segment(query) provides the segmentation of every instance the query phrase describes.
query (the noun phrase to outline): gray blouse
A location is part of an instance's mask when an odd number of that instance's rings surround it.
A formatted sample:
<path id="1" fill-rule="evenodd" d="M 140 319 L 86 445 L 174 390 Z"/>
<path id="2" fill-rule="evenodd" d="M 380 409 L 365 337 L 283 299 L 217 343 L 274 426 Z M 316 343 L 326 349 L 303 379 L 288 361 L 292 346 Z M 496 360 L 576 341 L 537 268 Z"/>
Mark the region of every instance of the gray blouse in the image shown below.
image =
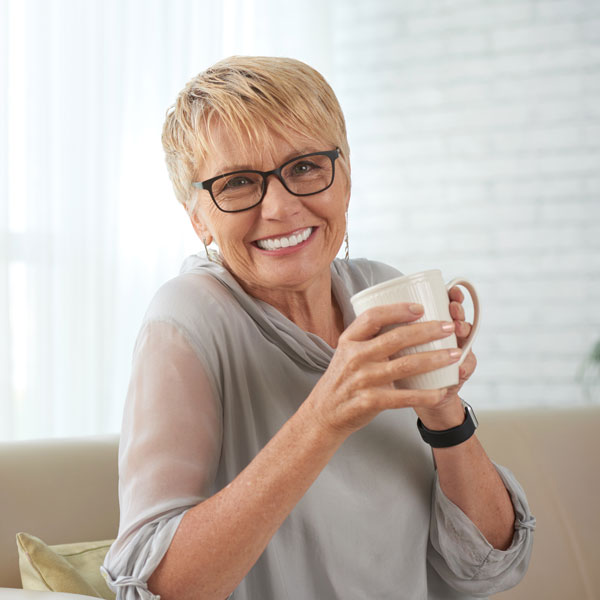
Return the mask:
<path id="1" fill-rule="evenodd" d="M 335 351 L 316 335 L 305 332 L 271 306 L 246 294 L 225 268 L 194 255 L 185 261 L 180 275 L 162 286 L 151 303 L 136 342 L 131 380 L 124 412 L 119 453 L 121 521 L 118 536 L 106 557 L 102 572 L 119 600 L 156 599 L 145 584 L 164 555 L 185 512 L 230 483 L 295 412 L 328 366 Z M 371 599 L 442 600 L 484 597 L 515 585 L 525 573 L 531 552 L 535 524 L 522 489 L 508 469 L 496 467 L 512 498 L 516 516 L 513 544 L 504 552 L 493 548 L 466 515 L 443 494 L 436 476 L 430 448 L 421 441 L 412 409 L 387 410 L 351 436 L 343 444 L 270 541 L 258 561 L 230 597 L 236 600 L 358 600 Z M 333 292 L 342 310 L 346 327 L 354 318 L 349 296 L 369 286 L 401 274 L 384 264 L 363 260 L 334 261 L 331 268 Z"/>

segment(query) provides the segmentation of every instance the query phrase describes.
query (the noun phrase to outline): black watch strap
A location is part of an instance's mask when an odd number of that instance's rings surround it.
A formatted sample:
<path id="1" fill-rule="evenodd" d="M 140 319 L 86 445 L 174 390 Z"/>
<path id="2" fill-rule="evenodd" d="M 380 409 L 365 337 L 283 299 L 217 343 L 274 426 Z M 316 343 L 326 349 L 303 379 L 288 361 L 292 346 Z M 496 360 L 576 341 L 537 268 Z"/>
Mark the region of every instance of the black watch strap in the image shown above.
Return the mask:
<path id="1" fill-rule="evenodd" d="M 427 429 L 423 424 L 419 418 L 417 421 L 417 426 L 421 436 L 424 441 L 434 448 L 445 448 L 455 446 L 462 443 L 470 438 L 474 433 L 478 425 L 473 409 L 469 404 L 463 401 L 465 412 L 465 419 L 463 423 L 453 428 L 441 431 L 435 431 Z"/>

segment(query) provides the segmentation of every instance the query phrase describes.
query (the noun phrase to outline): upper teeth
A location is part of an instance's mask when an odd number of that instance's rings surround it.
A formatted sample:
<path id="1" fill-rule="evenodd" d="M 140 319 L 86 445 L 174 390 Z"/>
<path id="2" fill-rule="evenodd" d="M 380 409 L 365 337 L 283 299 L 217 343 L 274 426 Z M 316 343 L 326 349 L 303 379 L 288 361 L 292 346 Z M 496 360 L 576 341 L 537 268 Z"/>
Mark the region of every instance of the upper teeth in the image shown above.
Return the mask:
<path id="1" fill-rule="evenodd" d="M 281 248 L 290 247 L 297 245 L 306 240 L 310 235 L 312 231 L 312 227 L 309 227 L 291 236 L 269 239 L 257 240 L 256 244 L 262 249 L 269 250 L 273 250 Z"/>

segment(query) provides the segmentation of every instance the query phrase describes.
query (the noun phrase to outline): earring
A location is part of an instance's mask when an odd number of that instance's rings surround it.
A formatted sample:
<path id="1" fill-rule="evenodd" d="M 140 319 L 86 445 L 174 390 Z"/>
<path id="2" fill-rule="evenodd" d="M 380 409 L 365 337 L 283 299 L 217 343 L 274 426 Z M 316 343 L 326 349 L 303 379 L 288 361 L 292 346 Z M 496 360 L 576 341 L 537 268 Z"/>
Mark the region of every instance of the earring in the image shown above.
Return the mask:
<path id="1" fill-rule="evenodd" d="M 215 263 L 216 264 L 220 264 L 220 259 L 218 253 L 216 251 L 209 249 L 208 244 L 212 243 L 212 240 L 207 244 L 206 238 L 202 237 L 202 242 L 204 246 L 207 259 L 211 262 Z"/>
<path id="2" fill-rule="evenodd" d="M 349 246 L 348 225 L 348 214 L 346 211 L 346 228 L 344 240 L 345 248 L 345 254 L 344 259 L 347 263 L 349 260 Z"/>

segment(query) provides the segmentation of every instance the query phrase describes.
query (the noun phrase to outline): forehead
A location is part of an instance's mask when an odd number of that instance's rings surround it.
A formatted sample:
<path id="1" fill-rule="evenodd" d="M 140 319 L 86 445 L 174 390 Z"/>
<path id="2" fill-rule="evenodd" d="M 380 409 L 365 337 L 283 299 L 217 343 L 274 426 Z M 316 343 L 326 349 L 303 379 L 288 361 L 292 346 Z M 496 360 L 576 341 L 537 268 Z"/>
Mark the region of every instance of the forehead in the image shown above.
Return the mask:
<path id="1" fill-rule="evenodd" d="M 244 169 L 269 170 L 277 166 L 288 159 L 306 153 L 326 149 L 323 143 L 300 134 L 291 130 L 284 135 L 267 129 L 257 132 L 252 140 L 249 135 L 241 135 L 230 131 L 219 122 L 211 124 L 209 135 L 210 145 L 207 156 L 200 170 L 201 177 L 204 179 L 224 173 Z"/>

